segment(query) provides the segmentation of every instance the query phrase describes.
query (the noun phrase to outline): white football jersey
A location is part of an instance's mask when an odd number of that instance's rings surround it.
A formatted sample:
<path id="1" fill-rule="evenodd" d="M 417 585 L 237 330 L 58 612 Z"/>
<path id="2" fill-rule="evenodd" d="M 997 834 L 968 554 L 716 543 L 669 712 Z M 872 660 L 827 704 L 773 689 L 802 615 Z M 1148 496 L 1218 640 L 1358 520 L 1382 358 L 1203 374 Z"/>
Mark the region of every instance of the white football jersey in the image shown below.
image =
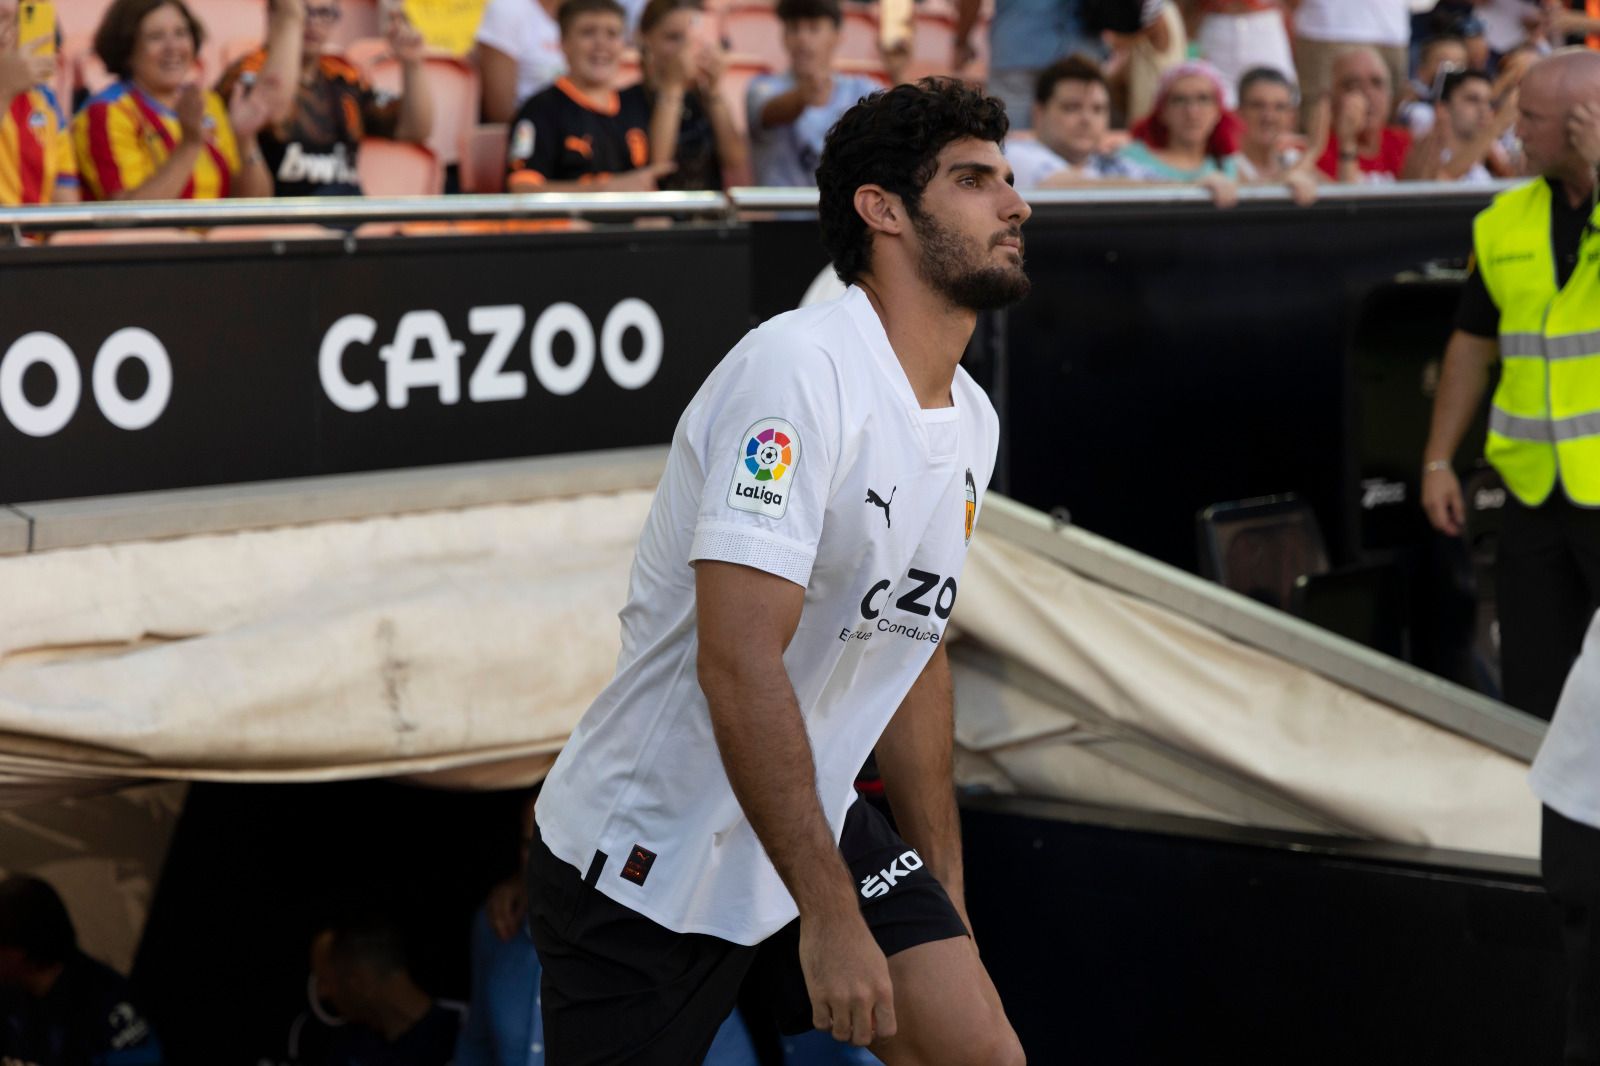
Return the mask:
<path id="1" fill-rule="evenodd" d="M 922 410 L 866 294 L 854 286 L 841 298 L 774 318 L 746 336 L 711 374 L 683 414 L 634 560 L 616 675 L 578 724 L 547 779 L 536 810 L 541 835 L 552 853 L 583 872 L 599 851 L 607 857 L 596 884 L 607 896 L 674 931 L 705 933 L 743 944 L 756 944 L 792 920 L 798 912 L 729 786 L 696 672 L 694 561 L 719 560 L 756 567 L 805 587 L 804 607 L 783 663 L 808 729 L 823 809 L 838 839 L 857 772 L 935 649 L 958 598 L 960 573 L 996 455 L 999 421 L 984 392 L 958 367 L 951 408 Z"/>

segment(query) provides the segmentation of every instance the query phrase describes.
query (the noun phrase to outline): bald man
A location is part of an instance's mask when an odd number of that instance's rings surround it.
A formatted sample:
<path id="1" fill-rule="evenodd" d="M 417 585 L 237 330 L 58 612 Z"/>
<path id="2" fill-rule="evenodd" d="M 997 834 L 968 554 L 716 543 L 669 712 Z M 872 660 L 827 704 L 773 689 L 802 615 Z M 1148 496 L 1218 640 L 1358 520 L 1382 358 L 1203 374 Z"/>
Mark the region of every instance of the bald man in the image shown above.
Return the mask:
<path id="1" fill-rule="evenodd" d="M 1504 699 L 1527 712 L 1549 718 L 1600 600 L 1600 235 L 1593 231 L 1600 150 L 1600 54 L 1576 48 L 1554 54 L 1531 66 L 1520 87 L 1518 133 L 1535 180 L 1501 194 L 1474 222 L 1474 263 L 1446 352 L 1423 461 L 1423 506 L 1436 529 L 1454 537 L 1462 532 L 1466 510 L 1454 466 L 1459 446 L 1483 398 L 1492 364 L 1498 359 L 1503 369 L 1490 411 L 1486 455 L 1508 486 L 1496 577 Z M 1567 1064 L 1600 1064 L 1600 817 L 1600 729 L 1593 735 L 1593 760 L 1579 756 L 1554 728 L 1547 744 L 1564 749 L 1543 754 L 1533 787 L 1544 803 L 1543 866 L 1547 888 L 1563 911 L 1563 937 L 1569 965 Z"/>
<path id="2" fill-rule="evenodd" d="M 1390 72 L 1377 51 L 1368 45 L 1355 45 L 1339 50 L 1332 64 L 1331 128 L 1328 143 L 1316 165 L 1325 177 L 1345 184 L 1399 181 L 1413 142 L 1408 131 L 1388 125 L 1395 104 Z"/>

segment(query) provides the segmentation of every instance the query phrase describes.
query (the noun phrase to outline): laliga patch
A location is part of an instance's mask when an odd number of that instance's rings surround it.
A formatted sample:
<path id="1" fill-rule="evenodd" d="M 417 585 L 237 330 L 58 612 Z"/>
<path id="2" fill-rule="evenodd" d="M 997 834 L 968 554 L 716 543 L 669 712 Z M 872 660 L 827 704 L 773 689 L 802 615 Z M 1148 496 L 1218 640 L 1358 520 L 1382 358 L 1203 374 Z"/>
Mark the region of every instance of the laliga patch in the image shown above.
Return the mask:
<path id="1" fill-rule="evenodd" d="M 788 499 L 795 482 L 797 465 L 800 459 L 800 442 L 793 426 L 783 419 L 769 418 L 754 423 L 742 438 L 727 501 L 730 507 L 776 519 L 786 515 Z"/>
<path id="2" fill-rule="evenodd" d="M 623 869 L 620 874 L 622 878 L 638 885 L 643 886 L 653 864 L 656 858 L 656 854 L 639 845 L 635 845 L 631 850 Z"/>
<path id="3" fill-rule="evenodd" d="M 512 159 L 525 160 L 531 158 L 534 150 L 535 140 L 535 128 L 531 121 L 526 119 L 518 122 L 515 128 L 509 154 Z"/>

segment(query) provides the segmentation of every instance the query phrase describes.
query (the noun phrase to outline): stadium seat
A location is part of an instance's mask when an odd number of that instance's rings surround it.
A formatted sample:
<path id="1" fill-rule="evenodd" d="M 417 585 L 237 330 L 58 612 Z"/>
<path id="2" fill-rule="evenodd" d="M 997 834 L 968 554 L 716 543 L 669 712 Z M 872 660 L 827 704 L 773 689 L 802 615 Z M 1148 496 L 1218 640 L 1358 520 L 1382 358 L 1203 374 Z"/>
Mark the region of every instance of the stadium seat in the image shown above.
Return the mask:
<path id="1" fill-rule="evenodd" d="M 332 47 L 341 48 L 359 39 L 381 37 L 383 33 L 380 17 L 379 0 L 343 0 L 341 5 L 342 15 L 331 36 Z"/>
<path id="2" fill-rule="evenodd" d="M 477 125 L 468 132 L 460 162 L 461 190 L 466 193 L 496 193 L 505 191 L 505 176 L 508 140 L 508 125 L 503 123 Z"/>
<path id="3" fill-rule="evenodd" d="M 226 226 L 215 227 L 206 232 L 204 239 L 211 242 L 322 239 L 342 236 L 342 232 L 318 225 L 306 223 L 302 224 L 283 223 L 277 224 Z"/>
<path id="4" fill-rule="evenodd" d="M 221 50 L 222 67 L 223 71 L 239 60 L 249 55 L 262 46 L 262 39 L 258 36 L 236 38 L 225 43 Z"/>
<path id="5" fill-rule="evenodd" d="M 878 21 L 875 16 L 859 10 L 850 10 L 845 12 L 841 28 L 840 41 L 835 60 L 879 61 L 880 57 L 878 45 L 879 35 Z"/>
<path id="6" fill-rule="evenodd" d="M 58 25 L 62 34 L 68 37 L 92 37 L 112 0 L 56 0 Z"/>
<path id="7" fill-rule="evenodd" d="M 91 37 L 72 36 L 64 40 L 63 51 L 70 68 L 70 78 L 73 92 L 80 89 L 87 95 L 91 96 L 110 86 L 116 79 L 107 69 L 93 50 Z M 70 92 L 64 106 L 70 109 L 72 97 Z"/>
<path id="8" fill-rule="evenodd" d="M 770 72 L 772 68 L 766 61 L 758 57 L 745 55 L 730 55 L 718 89 L 727 104 L 735 126 L 742 135 L 747 133 L 746 97 L 749 84 L 756 76 Z"/>
<path id="9" fill-rule="evenodd" d="M 891 86 L 891 80 L 887 71 L 879 58 L 875 57 L 871 59 L 860 60 L 841 58 L 835 60 L 834 69 L 841 74 L 864 76 L 869 78 L 886 88 Z"/>
<path id="10" fill-rule="evenodd" d="M 48 244 L 54 246 L 74 246 L 124 244 L 192 243 L 201 241 L 201 237 L 196 231 L 174 228 L 145 228 L 133 229 L 64 231 L 52 235 Z"/>
<path id="11" fill-rule="evenodd" d="M 385 37 L 364 37 L 345 43 L 341 49 L 341 53 L 345 60 L 355 67 L 370 79 L 370 71 L 378 62 L 391 54 L 390 44 Z"/>
<path id="12" fill-rule="evenodd" d="M 787 69 L 788 61 L 782 45 L 782 31 L 773 9 L 766 6 L 741 6 L 729 10 L 722 17 L 722 37 L 732 53 L 752 58 L 776 69 Z"/>
<path id="13" fill-rule="evenodd" d="M 266 0 L 190 0 L 189 7 L 202 26 L 206 38 L 199 55 L 207 86 L 213 84 L 224 68 L 224 48 L 226 44 L 245 38 L 252 38 L 259 42 L 265 40 L 266 22 Z"/>
<path id="14" fill-rule="evenodd" d="M 426 74 L 433 101 L 433 129 L 427 143 L 442 164 L 448 166 L 459 162 L 465 137 L 477 122 L 481 96 L 476 68 L 460 58 L 431 54 L 426 61 Z M 397 94 L 402 84 L 401 63 L 391 56 L 380 59 L 370 68 L 369 78 L 374 86 Z"/>
<path id="15" fill-rule="evenodd" d="M 361 143 L 358 158 L 358 170 L 363 191 L 370 196 L 409 196 L 436 195 L 442 193 L 444 185 L 443 169 L 437 156 L 427 147 L 380 138 L 365 138 Z"/>

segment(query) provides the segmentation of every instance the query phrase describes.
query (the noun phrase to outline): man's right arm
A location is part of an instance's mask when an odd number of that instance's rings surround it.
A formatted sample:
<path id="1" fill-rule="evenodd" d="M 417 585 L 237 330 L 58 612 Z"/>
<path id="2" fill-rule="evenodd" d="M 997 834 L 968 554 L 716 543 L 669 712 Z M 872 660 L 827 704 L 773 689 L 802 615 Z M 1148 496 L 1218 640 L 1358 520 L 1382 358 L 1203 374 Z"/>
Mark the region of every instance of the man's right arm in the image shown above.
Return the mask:
<path id="1" fill-rule="evenodd" d="M 786 579 L 740 564 L 703 560 L 696 564 L 698 679 L 708 702 L 714 734 L 732 790 L 800 911 L 800 960 L 813 1007 L 813 1025 L 860 1046 L 894 1033 L 893 993 L 886 960 L 862 918 L 850 874 L 841 857 L 817 793 L 815 765 L 804 722 L 782 658 L 798 624 L 804 601 L 804 588 Z"/>
<path id="2" fill-rule="evenodd" d="M 1431 524 L 1441 532 L 1451 536 L 1459 536 L 1465 526 L 1465 508 L 1459 481 L 1451 465 L 1454 455 L 1478 410 L 1487 387 L 1489 368 L 1498 356 L 1499 348 L 1497 338 L 1479 336 L 1457 328 L 1448 342 L 1434 405 L 1428 439 L 1423 453 L 1422 502 Z"/>

